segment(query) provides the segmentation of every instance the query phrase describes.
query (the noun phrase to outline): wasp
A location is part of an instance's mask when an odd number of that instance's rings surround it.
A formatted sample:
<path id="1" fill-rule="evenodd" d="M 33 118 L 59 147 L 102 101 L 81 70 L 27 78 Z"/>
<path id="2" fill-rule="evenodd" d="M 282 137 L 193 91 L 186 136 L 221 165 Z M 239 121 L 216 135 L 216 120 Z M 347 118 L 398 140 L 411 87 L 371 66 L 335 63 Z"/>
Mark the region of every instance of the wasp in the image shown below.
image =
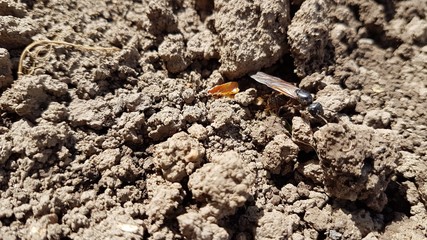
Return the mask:
<path id="1" fill-rule="evenodd" d="M 281 79 L 262 72 L 258 72 L 249 76 L 254 79 L 254 80 L 271 88 L 289 97 L 298 101 L 301 105 L 305 106 L 310 114 L 314 116 L 320 116 L 324 114 L 323 106 L 317 102 L 313 102 L 313 98 L 310 93 L 302 89 L 297 87 L 292 84 Z"/>

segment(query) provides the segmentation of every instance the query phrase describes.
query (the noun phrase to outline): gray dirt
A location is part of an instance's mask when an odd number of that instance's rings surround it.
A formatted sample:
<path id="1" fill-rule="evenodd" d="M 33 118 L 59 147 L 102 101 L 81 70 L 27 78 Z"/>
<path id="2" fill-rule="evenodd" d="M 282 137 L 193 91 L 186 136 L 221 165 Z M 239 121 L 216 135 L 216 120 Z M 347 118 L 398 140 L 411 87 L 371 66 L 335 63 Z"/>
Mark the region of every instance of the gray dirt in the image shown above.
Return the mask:
<path id="1" fill-rule="evenodd" d="M 80 0 L 24 1 L 0 0 L 0 239 L 364 239 L 427 239 L 427 115 L 427 1 L 320 0 L 290 1 L 209 0 L 87 1 Z M 295 83 L 312 93 L 325 110 L 323 119 L 311 116 L 305 109 L 289 99 L 272 94 L 272 90 L 250 79 L 248 75 L 260 70 Z M 19 58 L 25 47 L 37 40 L 51 40 L 96 47 L 92 49 L 57 44 L 34 47 L 23 61 L 23 75 L 17 75 Z M 209 88 L 228 81 L 239 81 L 240 92 L 233 97 L 212 97 L 206 92 Z"/>

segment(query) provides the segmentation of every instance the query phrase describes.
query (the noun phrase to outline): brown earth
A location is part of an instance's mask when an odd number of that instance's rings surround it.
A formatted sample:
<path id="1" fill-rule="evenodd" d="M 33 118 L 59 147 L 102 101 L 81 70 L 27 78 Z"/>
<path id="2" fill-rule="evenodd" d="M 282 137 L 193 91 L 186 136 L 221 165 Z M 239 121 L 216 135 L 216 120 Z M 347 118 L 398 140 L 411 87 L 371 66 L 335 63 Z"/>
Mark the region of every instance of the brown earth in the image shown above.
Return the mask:
<path id="1" fill-rule="evenodd" d="M 0 239 L 324 239 L 427 239 L 427 115 L 427 0 L 359 0 L 253 1 L 246 0 L 110 1 L 64 1 L 0 0 Z M 323 105 L 327 122 L 311 116 L 298 104 L 291 102 L 278 109 L 259 102 L 273 91 L 250 79 L 247 75 L 260 70 L 295 83 L 314 94 L 315 100 Z M 208 96 L 209 87 L 231 80 L 239 81 L 241 91 L 233 98 Z M 31 50 L 23 62 L 23 75 L 18 75 L 19 58 L 25 47 L 38 40 L 54 40 L 60 43 L 39 45 Z"/>

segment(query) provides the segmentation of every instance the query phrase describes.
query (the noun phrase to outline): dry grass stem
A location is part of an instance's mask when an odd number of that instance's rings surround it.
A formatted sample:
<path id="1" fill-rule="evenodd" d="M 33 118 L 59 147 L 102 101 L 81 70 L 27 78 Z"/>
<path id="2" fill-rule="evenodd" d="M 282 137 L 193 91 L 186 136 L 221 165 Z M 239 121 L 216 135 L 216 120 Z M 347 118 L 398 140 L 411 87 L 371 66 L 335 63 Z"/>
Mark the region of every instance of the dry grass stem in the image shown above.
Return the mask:
<path id="1" fill-rule="evenodd" d="M 31 55 L 31 51 L 34 47 L 39 46 L 45 45 L 50 46 L 67 46 L 75 48 L 79 50 L 99 51 L 103 51 L 110 52 L 121 50 L 119 48 L 113 47 L 96 47 L 77 44 L 70 43 L 62 41 L 46 40 L 39 40 L 32 43 L 25 48 L 21 55 L 19 60 L 18 71 L 18 77 L 24 75 L 24 71 L 23 62 L 28 55 L 32 56 Z M 39 51 L 38 50 L 35 56 L 37 56 Z M 36 64 L 33 64 L 33 69 L 35 65 Z"/>

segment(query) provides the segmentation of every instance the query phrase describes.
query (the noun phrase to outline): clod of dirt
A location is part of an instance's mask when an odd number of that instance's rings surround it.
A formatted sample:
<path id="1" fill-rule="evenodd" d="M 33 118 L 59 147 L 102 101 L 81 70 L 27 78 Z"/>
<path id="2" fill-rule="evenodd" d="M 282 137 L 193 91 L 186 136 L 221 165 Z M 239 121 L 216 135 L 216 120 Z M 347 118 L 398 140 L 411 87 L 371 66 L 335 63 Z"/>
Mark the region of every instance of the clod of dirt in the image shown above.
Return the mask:
<path id="1" fill-rule="evenodd" d="M 197 33 L 192 37 L 188 40 L 187 47 L 188 51 L 192 56 L 193 58 L 202 59 L 208 60 L 214 58 L 219 58 L 219 55 L 217 47 L 218 45 L 218 40 L 214 34 L 211 31 L 205 30 L 204 31 Z"/>
<path id="2" fill-rule="evenodd" d="M 184 198 L 185 194 L 180 183 L 173 183 L 166 181 L 159 176 L 154 176 L 147 179 L 147 188 L 149 201 L 147 205 L 145 205 L 146 213 L 148 217 L 147 221 L 147 229 L 150 234 L 153 234 L 159 231 L 162 227 L 166 220 L 173 217 L 173 212 L 180 204 Z"/>
<path id="3" fill-rule="evenodd" d="M 310 151 L 312 150 L 314 145 L 313 132 L 311 129 L 310 123 L 304 120 L 303 118 L 299 117 L 294 117 L 292 120 L 292 140 L 299 146 L 304 150 Z"/>
<path id="4" fill-rule="evenodd" d="M 199 167 L 205 154 L 205 150 L 202 144 L 195 139 L 189 136 L 187 133 L 179 132 L 172 136 L 166 141 L 156 145 L 154 148 L 153 161 L 156 167 L 162 170 L 163 176 L 168 180 L 174 182 L 179 182 L 185 177 L 191 174 L 195 169 Z"/>
<path id="5" fill-rule="evenodd" d="M 198 139 L 200 141 L 205 140 L 208 136 L 208 131 L 203 125 L 195 123 L 187 129 L 187 130 L 191 137 Z"/>
<path id="6" fill-rule="evenodd" d="M 9 52 L 6 50 L 8 49 L 0 48 L 0 89 L 7 87 L 12 84 L 13 80 L 11 66 L 12 68 L 12 64 L 10 59 Z"/>
<path id="7" fill-rule="evenodd" d="M 249 129 L 248 128 L 249 134 L 252 138 L 255 144 L 257 144 L 261 146 L 264 146 L 272 140 L 275 136 L 285 134 L 289 134 L 289 133 L 280 121 L 279 121 L 277 116 L 269 116 L 271 117 L 267 117 L 264 121 L 254 121 Z"/>
<path id="8" fill-rule="evenodd" d="M 19 154 L 24 157 L 30 158 L 32 163 L 33 162 L 37 161 L 43 163 L 49 160 L 53 161 L 55 156 L 59 154 L 61 147 L 65 145 L 70 134 L 70 130 L 66 124 L 61 124 L 55 125 L 47 123 L 34 126 L 26 120 L 21 120 L 12 124 L 10 131 L 6 136 L 7 139 L 11 139 L 11 141 L 13 148 L 11 149 L 12 153 Z M 30 171 L 31 167 L 26 170 Z"/>
<path id="9" fill-rule="evenodd" d="M 43 216 L 38 219 L 29 219 L 28 223 L 30 231 L 26 233 L 26 238 L 29 239 L 47 239 L 52 237 L 55 236 L 53 233 L 54 226 L 58 224 L 58 216 L 55 214 L 48 214 Z"/>
<path id="10" fill-rule="evenodd" d="M 331 76 L 326 74 L 325 72 L 319 73 L 315 72 L 303 78 L 299 84 L 299 87 L 314 93 L 315 90 L 322 89 L 327 85 L 335 84 L 339 84 L 339 81 Z"/>
<path id="11" fill-rule="evenodd" d="M 0 164 L 1 166 L 8 160 L 12 153 L 12 142 L 8 140 L 8 139 L 5 134 L 1 134 L 3 135 L 0 135 Z"/>
<path id="12" fill-rule="evenodd" d="M 86 164 L 83 165 L 82 173 L 89 178 L 92 176 L 101 176 L 98 182 L 98 186 L 101 187 L 116 189 L 120 187 L 124 183 L 136 181 L 136 180 L 141 178 L 142 170 L 137 168 L 135 163 L 130 155 L 130 149 L 126 147 L 120 148 L 117 147 L 113 148 L 108 148 L 97 154 L 90 157 Z M 117 190 L 118 200 L 126 201 L 138 197 L 132 196 L 131 191 L 124 189 Z"/>
<path id="13" fill-rule="evenodd" d="M 42 111 L 42 106 L 48 102 L 54 100 L 58 97 L 64 96 L 67 94 L 68 86 L 64 83 L 52 78 L 47 75 L 40 75 L 38 76 L 25 76 L 14 82 L 11 88 L 7 89 L 0 97 L 0 107 L 9 111 L 14 112 L 21 116 L 27 117 L 31 119 L 35 118 L 41 115 Z"/>
<path id="14" fill-rule="evenodd" d="M 90 160 L 96 168 L 96 170 L 100 172 L 104 172 L 107 170 L 111 169 L 111 168 L 119 163 L 121 157 L 120 150 L 118 149 L 106 149 L 106 150 L 97 155 L 93 156 Z"/>
<path id="15" fill-rule="evenodd" d="M 51 102 L 48 106 L 46 110 L 42 113 L 41 117 L 45 120 L 50 121 L 48 122 L 58 123 L 63 121 L 67 119 L 68 117 L 68 110 L 66 106 L 57 102 Z"/>
<path id="16" fill-rule="evenodd" d="M 185 104 L 191 104 L 195 99 L 195 94 L 196 96 L 194 89 L 188 88 L 190 89 L 186 89 L 182 91 L 182 94 L 181 94 Z"/>
<path id="17" fill-rule="evenodd" d="M 25 4 L 21 3 L 11 0 L 1 0 L 0 3 L 0 16 L 10 15 L 12 16 L 21 18 L 25 16 L 27 12 L 26 11 L 25 6 L 26 8 Z"/>
<path id="18" fill-rule="evenodd" d="M 211 126 L 217 129 L 225 126 L 229 124 L 234 124 L 238 123 L 243 119 L 247 118 L 248 114 L 247 110 L 243 109 L 237 104 L 230 104 L 227 99 L 218 99 L 212 102 L 208 107 L 208 114 L 207 118 L 210 123 L 211 121 Z"/>
<path id="19" fill-rule="evenodd" d="M 356 18 L 354 13 L 350 7 L 341 5 L 336 5 L 336 8 L 331 11 L 329 17 L 332 19 L 336 19 L 331 21 L 330 32 L 331 42 L 335 51 L 336 56 L 342 56 L 347 54 L 355 45 L 357 41 L 363 33 L 363 31 L 357 31 L 363 27 L 361 23 Z"/>
<path id="20" fill-rule="evenodd" d="M 288 1 L 271 1 L 273 2 L 240 0 L 231 4 L 227 1 L 222 0 L 215 2 L 215 28 L 218 33 L 219 40 L 222 45 L 220 48 L 220 57 L 221 66 L 219 70 L 222 74 L 231 79 L 239 77 L 251 71 L 255 71 L 270 65 L 278 60 L 287 49 L 286 42 L 286 31 L 290 21 L 290 7 Z"/>
<path id="21" fill-rule="evenodd" d="M 330 206 L 323 207 L 325 208 L 314 207 L 307 209 L 304 215 L 304 220 L 316 230 L 320 232 L 325 231 L 328 236 L 335 237 L 340 237 L 336 239 L 359 239 L 371 232 L 374 232 L 380 230 L 381 226 L 376 217 L 366 210 L 357 210 L 350 212 L 345 211 L 339 208 L 335 209 Z"/>
<path id="22" fill-rule="evenodd" d="M 384 235 L 381 236 L 382 239 L 425 239 L 425 233 L 420 225 L 419 221 L 425 221 L 426 219 L 411 218 L 407 218 L 404 214 L 400 214 L 395 218 L 397 219 L 389 224 L 391 225 L 386 226 L 384 231 Z"/>
<path id="23" fill-rule="evenodd" d="M 121 115 L 116 124 L 112 126 L 112 130 L 110 133 L 117 139 L 121 139 L 122 142 L 134 144 L 142 144 L 144 140 L 143 137 L 143 131 L 145 127 L 145 117 L 143 113 L 135 112 L 126 112 Z"/>
<path id="24" fill-rule="evenodd" d="M 187 123 L 192 123 L 200 121 L 204 121 L 206 117 L 206 112 L 204 104 L 198 103 L 200 104 L 192 105 L 184 105 L 182 111 L 182 115 L 184 119 Z"/>
<path id="25" fill-rule="evenodd" d="M 372 111 L 368 111 L 365 116 L 363 122 L 363 124 L 374 128 L 386 128 L 390 127 L 391 119 L 391 115 L 389 112 L 381 110 L 370 110 Z"/>
<path id="26" fill-rule="evenodd" d="M 297 186 L 291 184 L 287 184 L 281 188 L 279 195 L 282 199 L 283 202 L 288 203 L 293 203 L 297 200 L 299 199 L 298 189 Z"/>
<path id="27" fill-rule="evenodd" d="M 176 32 L 178 27 L 178 21 L 173 11 L 173 3 L 165 0 L 157 1 L 159 0 L 150 0 L 145 4 L 149 7 L 145 9 L 145 14 L 149 21 L 141 21 L 141 23 L 146 30 L 151 33 L 155 35 L 172 32 Z"/>
<path id="28" fill-rule="evenodd" d="M 31 19 L 25 18 L 21 18 L 10 16 L 0 16 L 0 46 L 4 47 L 8 49 L 13 48 L 24 47 L 32 42 L 31 36 L 32 37 L 37 33 L 37 29 L 34 23 Z"/>
<path id="29" fill-rule="evenodd" d="M 324 182 L 327 192 L 331 195 L 341 199 L 345 199 L 353 201 L 358 200 L 362 200 L 371 208 L 380 212 L 388 201 L 384 191 L 388 184 L 396 166 L 396 162 L 400 156 L 397 145 L 397 136 L 395 132 L 383 129 L 377 130 L 364 126 L 347 123 L 334 124 L 334 123 L 320 128 L 314 135 L 317 145 L 317 150 L 324 173 Z"/>
<path id="30" fill-rule="evenodd" d="M 215 222 L 211 222 L 211 219 L 207 218 L 200 213 L 196 212 L 189 212 L 184 214 L 177 217 L 179 224 L 181 233 L 188 239 L 213 240 L 225 240 L 229 239 L 229 235 L 225 229 L 219 226 Z"/>
<path id="31" fill-rule="evenodd" d="M 255 101 L 257 96 L 257 92 L 256 89 L 252 88 L 250 88 L 246 90 L 247 91 L 237 93 L 234 98 L 236 102 L 237 102 L 243 106 L 247 106 Z"/>
<path id="32" fill-rule="evenodd" d="M 255 230 L 254 235 L 256 239 L 285 239 L 290 237 L 297 226 L 300 219 L 298 215 L 294 214 L 289 215 L 278 211 L 274 210 L 270 212 L 265 212 L 262 216 L 258 221 L 258 226 Z"/>
<path id="33" fill-rule="evenodd" d="M 297 170 L 299 173 L 308 178 L 314 182 L 318 184 L 322 184 L 324 178 L 323 171 L 323 170 L 318 160 L 309 160 L 307 161 L 299 164 Z"/>
<path id="34" fill-rule="evenodd" d="M 406 30 L 407 31 L 402 34 L 402 36 L 408 36 L 409 39 L 404 39 L 406 40 L 405 42 L 418 44 L 421 46 L 425 45 L 427 42 L 427 22 L 425 19 L 421 19 L 418 17 L 414 17 L 407 25 L 405 28 Z"/>
<path id="35" fill-rule="evenodd" d="M 184 123 L 183 117 L 180 110 L 176 108 L 169 107 L 165 107 L 160 111 L 154 114 L 147 120 L 148 132 L 148 136 L 155 141 L 158 141 L 168 137 L 179 131 Z"/>
<path id="36" fill-rule="evenodd" d="M 293 170 L 293 163 L 296 162 L 297 156 L 299 151 L 299 147 L 295 144 L 289 136 L 285 134 L 281 134 L 276 136 L 272 141 L 267 144 L 263 152 L 262 161 L 264 168 L 275 174 L 286 174 Z"/>
<path id="37" fill-rule="evenodd" d="M 418 155 L 405 151 L 401 151 L 402 155 L 398 162 L 396 171 L 400 174 L 407 179 L 411 179 L 415 178 L 415 182 L 417 186 L 420 197 L 424 202 L 427 200 L 427 163 L 421 159 Z"/>
<path id="38" fill-rule="evenodd" d="M 91 238 L 114 238 L 135 239 L 142 238 L 144 234 L 144 228 L 142 224 L 142 220 L 137 220 L 133 218 L 130 214 L 122 210 L 113 211 L 108 214 L 107 218 L 103 220 L 98 224 L 94 226 L 94 231 L 87 231 L 90 232 L 96 232 L 96 235 L 88 235 L 84 233 L 83 234 L 82 238 L 90 239 Z"/>
<path id="39" fill-rule="evenodd" d="M 166 62 L 166 67 L 170 73 L 177 73 L 182 71 L 186 69 L 191 63 L 191 59 L 189 58 L 189 54 L 186 50 L 183 36 L 179 34 L 173 35 L 168 35 L 160 45 L 159 48 L 159 55 L 162 60 Z"/>
<path id="40" fill-rule="evenodd" d="M 103 99 L 91 99 L 87 100 L 75 99 L 69 104 L 69 114 L 70 124 L 74 126 L 87 126 L 94 129 L 99 130 L 103 128 L 112 126 L 113 122 L 113 117 L 112 106 L 108 102 Z"/>
<path id="41" fill-rule="evenodd" d="M 288 34 L 288 38 L 290 46 L 290 51 L 295 60 L 296 73 L 300 78 L 320 70 L 325 63 L 325 59 L 327 54 L 326 47 L 328 43 L 329 35 L 327 12 L 332 6 L 329 2 L 321 0 L 308 0 L 303 2 L 300 8 L 296 13 L 289 26 Z"/>
<path id="42" fill-rule="evenodd" d="M 217 217 L 218 219 L 234 213 L 237 208 L 243 205 L 251 194 L 251 188 L 254 183 L 255 178 L 254 174 L 240 157 L 237 152 L 230 151 L 219 155 L 214 155 L 211 162 L 204 165 L 191 174 L 189 179 L 188 186 L 193 195 L 196 200 L 202 203 L 207 204 L 213 207 L 210 214 Z"/>
<path id="43" fill-rule="evenodd" d="M 425 13 L 427 10 L 426 4 L 420 4 L 420 2 L 412 1 L 402 2 L 397 3 L 397 11 L 393 19 L 389 23 L 385 25 L 385 28 L 387 35 L 391 36 L 411 45 L 414 44 L 421 46 L 425 45 L 427 41 L 427 22 L 425 18 Z M 417 9 L 410 9 L 414 6 L 417 6 Z"/>
<path id="44" fill-rule="evenodd" d="M 345 109 L 350 109 L 356 107 L 357 98 L 349 94 L 348 90 L 344 90 L 338 85 L 330 84 L 332 85 L 327 85 L 324 89 L 320 90 L 316 95 L 317 96 L 316 101 L 322 104 L 325 111 L 325 116 L 332 116 L 337 113 Z"/>

